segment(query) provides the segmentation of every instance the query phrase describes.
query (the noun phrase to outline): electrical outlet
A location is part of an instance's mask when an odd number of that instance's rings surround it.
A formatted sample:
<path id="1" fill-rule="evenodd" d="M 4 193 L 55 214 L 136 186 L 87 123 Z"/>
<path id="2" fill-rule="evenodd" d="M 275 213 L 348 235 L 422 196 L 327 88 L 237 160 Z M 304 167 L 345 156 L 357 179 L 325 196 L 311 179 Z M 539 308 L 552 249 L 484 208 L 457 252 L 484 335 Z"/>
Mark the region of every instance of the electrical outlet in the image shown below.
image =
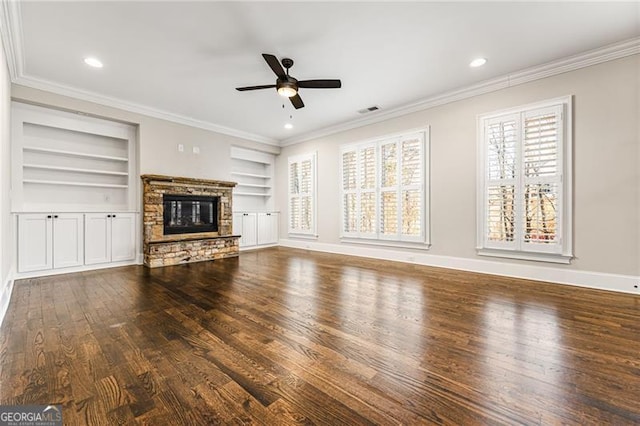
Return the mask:
<path id="1" fill-rule="evenodd" d="M 200 152 L 200 148 L 197 146 L 195 146 L 192 148 L 193 154 L 198 155 Z"/>
<path id="2" fill-rule="evenodd" d="M 184 152 L 184 144 L 178 144 L 177 147 L 178 151 L 180 152 Z"/>

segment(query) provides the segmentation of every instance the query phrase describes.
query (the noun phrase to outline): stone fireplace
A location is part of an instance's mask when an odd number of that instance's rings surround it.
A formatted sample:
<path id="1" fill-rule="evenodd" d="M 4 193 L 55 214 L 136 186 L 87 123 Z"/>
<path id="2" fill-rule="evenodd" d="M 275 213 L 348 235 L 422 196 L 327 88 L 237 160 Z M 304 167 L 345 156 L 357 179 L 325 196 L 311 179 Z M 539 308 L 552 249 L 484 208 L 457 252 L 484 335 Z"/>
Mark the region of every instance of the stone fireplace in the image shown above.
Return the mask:
<path id="1" fill-rule="evenodd" d="M 142 175 L 143 187 L 143 218 L 144 264 L 149 267 L 156 267 L 203 261 L 235 256 L 239 254 L 238 235 L 232 235 L 232 189 L 236 184 L 231 182 L 156 175 Z"/>

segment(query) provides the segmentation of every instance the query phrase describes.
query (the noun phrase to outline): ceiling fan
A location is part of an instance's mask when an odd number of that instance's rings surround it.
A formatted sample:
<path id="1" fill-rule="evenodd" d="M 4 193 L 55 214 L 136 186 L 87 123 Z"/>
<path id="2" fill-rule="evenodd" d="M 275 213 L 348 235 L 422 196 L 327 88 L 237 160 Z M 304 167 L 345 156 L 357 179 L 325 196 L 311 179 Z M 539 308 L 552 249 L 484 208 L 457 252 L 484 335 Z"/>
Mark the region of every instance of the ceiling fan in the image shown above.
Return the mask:
<path id="1" fill-rule="evenodd" d="M 342 87 L 340 79 L 328 79 L 298 80 L 289 75 L 289 68 L 293 67 L 294 61 L 288 58 L 283 58 L 281 62 L 282 66 L 278 60 L 274 55 L 266 54 L 261 54 L 277 77 L 276 84 L 255 86 L 240 87 L 235 90 L 242 91 L 246 91 L 272 88 L 276 88 L 278 93 L 284 97 L 288 97 L 293 105 L 296 109 L 303 108 L 304 104 L 298 93 L 298 88 L 308 88 L 319 89 L 338 88 Z M 284 72 L 283 65 L 286 70 Z"/>

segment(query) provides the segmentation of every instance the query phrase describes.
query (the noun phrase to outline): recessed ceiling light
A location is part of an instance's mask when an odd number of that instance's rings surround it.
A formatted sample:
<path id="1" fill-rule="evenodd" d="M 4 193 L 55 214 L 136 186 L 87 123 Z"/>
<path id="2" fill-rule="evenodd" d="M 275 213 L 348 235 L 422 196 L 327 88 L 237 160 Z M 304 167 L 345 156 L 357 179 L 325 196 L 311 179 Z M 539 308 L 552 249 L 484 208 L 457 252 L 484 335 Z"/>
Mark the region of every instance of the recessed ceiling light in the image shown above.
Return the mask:
<path id="1" fill-rule="evenodd" d="M 284 126 L 285 129 L 292 129 L 293 127 L 294 126 L 290 123 L 286 123 Z"/>
<path id="2" fill-rule="evenodd" d="M 485 63 L 486 65 L 487 59 L 485 58 L 477 58 L 470 62 L 469 66 L 472 67 L 479 67 L 484 65 Z"/>
<path id="3" fill-rule="evenodd" d="M 103 63 L 101 61 L 94 57 L 85 57 L 84 60 L 85 64 L 95 68 L 101 68 L 103 67 Z"/>

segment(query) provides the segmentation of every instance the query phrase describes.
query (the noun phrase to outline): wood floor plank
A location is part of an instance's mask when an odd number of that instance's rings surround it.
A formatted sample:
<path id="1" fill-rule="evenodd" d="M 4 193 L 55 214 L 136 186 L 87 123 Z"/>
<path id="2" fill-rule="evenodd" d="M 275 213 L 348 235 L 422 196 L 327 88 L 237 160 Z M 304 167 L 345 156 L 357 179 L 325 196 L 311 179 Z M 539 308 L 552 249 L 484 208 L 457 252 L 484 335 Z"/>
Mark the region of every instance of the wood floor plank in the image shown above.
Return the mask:
<path id="1" fill-rule="evenodd" d="M 457 271 L 284 248 L 270 248 L 243 253 L 235 258 L 155 269 L 133 266 L 17 281 L 0 334 L 0 404 L 62 404 L 65 425 L 212 425 L 217 424 L 296 425 L 419 424 L 640 425 L 640 302 L 638 296 Z"/>

